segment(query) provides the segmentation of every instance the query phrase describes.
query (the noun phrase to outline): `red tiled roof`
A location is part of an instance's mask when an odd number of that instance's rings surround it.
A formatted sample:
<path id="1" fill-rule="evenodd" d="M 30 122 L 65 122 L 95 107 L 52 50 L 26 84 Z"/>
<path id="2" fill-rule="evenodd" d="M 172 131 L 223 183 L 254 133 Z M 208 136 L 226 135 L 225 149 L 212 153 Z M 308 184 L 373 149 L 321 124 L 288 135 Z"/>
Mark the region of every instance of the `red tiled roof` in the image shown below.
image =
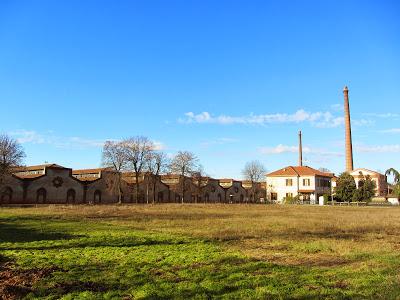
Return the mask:
<path id="1" fill-rule="evenodd" d="M 266 175 L 269 177 L 291 176 L 320 176 L 333 178 L 333 174 L 331 173 L 325 173 L 307 166 L 289 166 L 287 167 L 286 167 L 268 174 Z"/>

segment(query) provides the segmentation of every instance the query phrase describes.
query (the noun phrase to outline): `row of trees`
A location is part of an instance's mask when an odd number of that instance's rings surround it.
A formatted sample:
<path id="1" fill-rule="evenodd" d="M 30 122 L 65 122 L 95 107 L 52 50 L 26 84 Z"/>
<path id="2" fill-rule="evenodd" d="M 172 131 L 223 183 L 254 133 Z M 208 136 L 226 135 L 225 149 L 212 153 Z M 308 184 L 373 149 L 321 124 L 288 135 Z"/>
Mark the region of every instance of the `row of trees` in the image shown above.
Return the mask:
<path id="1" fill-rule="evenodd" d="M 119 196 L 119 202 L 122 202 L 121 173 L 123 171 L 133 172 L 136 184 L 135 186 L 136 202 L 139 200 L 139 178 L 144 172 L 149 174 L 148 179 L 154 191 L 156 190 L 156 185 L 159 178 L 162 173 L 169 172 L 183 176 L 199 176 L 195 174 L 202 174 L 202 168 L 198 161 L 198 158 L 192 153 L 188 151 L 180 151 L 170 160 L 165 153 L 157 148 L 155 144 L 147 137 L 139 136 L 125 139 L 121 141 L 107 141 L 104 145 L 102 155 L 102 160 L 103 166 L 111 168 L 118 172 L 117 185 Z M 184 201 L 183 196 L 185 192 L 185 184 L 181 184 L 182 202 Z M 153 202 L 155 202 L 155 192 L 153 192 Z"/>
<path id="2" fill-rule="evenodd" d="M 180 151 L 170 159 L 163 151 L 159 150 L 149 138 L 140 136 L 125 139 L 121 141 L 109 141 L 105 142 L 102 153 L 102 163 L 104 167 L 108 167 L 118 172 L 117 187 L 119 198 L 119 202 L 122 202 L 121 173 L 123 171 L 133 172 L 135 177 L 135 182 L 139 184 L 139 178 L 143 173 L 147 173 L 153 192 L 153 202 L 155 202 L 156 192 L 156 186 L 161 174 L 168 173 L 179 175 L 183 178 L 187 177 L 191 177 L 198 190 L 198 194 L 201 191 L 203 179 L 206 175 L 196 155 L 188 151 Z M 246 164 L 242 172 L 243 176 L 252 183 L 252 189 L 256 188 L 256 183 L 262 181 L 265 171 L 265 167 L 258 161 L 251 161 Z M 184 203 L 184 197 L 187 187 L 184 180 L 178 183 L 178 188 L 181 195 L 181 202 Z M 135 184 L 136 202 L 139 198 L 139 185 Z M 252 194 L 255 194 L 255 189 Z"/>

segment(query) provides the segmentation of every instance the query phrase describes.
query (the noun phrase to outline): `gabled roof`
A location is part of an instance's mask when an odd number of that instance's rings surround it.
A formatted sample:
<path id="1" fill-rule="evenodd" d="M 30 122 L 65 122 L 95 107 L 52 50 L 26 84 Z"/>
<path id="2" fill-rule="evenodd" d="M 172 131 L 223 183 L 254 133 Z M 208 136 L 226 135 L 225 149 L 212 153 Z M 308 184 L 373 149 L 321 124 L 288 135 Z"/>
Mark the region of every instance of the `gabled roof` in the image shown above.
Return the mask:
<path id="1" fill-rule="evenodd" d="M 320 176 L 332 178 L 334 176 L 333 173 L 326 173 L 307 166 L 289 166 L 287 167 L 286 167 L 268 174 L 267 173 L 267 177 L 281 177 L 290 176 L 288 177 L 295 176 Z"/>

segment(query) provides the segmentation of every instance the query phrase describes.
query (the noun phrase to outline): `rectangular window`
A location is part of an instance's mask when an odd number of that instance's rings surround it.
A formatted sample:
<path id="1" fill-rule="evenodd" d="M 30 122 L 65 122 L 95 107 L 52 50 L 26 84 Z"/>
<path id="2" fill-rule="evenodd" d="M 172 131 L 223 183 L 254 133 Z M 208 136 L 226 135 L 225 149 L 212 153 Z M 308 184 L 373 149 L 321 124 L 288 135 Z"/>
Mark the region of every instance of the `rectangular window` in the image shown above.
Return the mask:
<path id="1" fill-rule="evenodd" d="M 286 198 L 292 198 L 293 197 L 293 193 L 286 193 Z"/>
<path id="2" fill-rule="evenodd" d="M 293 184 L 293 180 L 291 179 L 286 179 L 286 186 L 292 186 Z"/>
<path id="3" fill-rule="evenodd" d="M 271 200 L 277 200 L 277 193 L 271 193 Z"/>
<path id="4" fill-rule="evenodd" d="M 310 183 L 310 179 L 303 179 L 303 186 L 310 186 L 311 184 Z"/>

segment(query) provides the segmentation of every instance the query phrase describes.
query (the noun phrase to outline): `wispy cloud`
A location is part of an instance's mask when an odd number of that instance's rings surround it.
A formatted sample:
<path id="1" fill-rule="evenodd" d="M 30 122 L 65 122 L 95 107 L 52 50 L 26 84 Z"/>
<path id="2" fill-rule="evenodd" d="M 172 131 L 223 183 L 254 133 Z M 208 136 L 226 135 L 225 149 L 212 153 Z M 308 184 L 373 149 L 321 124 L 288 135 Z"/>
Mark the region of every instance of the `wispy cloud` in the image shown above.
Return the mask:
<path id="1" fill-rule="evenodd" d="M 336 111 L 344 111 L 344 109 L 343 104 L 335 103 L 337 104 L 334 104 L 330 106 L 331 108 L 331 110 Z"/>
<path id="2" fill-rule="evenodd" d="M 400 153 L 400 144 L 393 144 L 391 145 L 356 145 L 355 148 L 356 151 L 364 153 Z"/>
<path id="3" fill-rule="evenodd" d="M 22 143 L 26 143 L 41 144 L 46 143 L 46 140 L 44 136 L 40 134 L 35 131 L 22 129 L 19 129 L 8 133 L 11 135 L 15 137 L 19 143 L 24 144 Z"/>
<path id="4" fill-rule="evenodd" d="M 394 113 L 363 113 L 364 116 L 367 116 L 379 118 L 396 118 L 400 117 L 400 114 Z"/>
<path id="5" fill-rule="evenodd" d="M 244 116 L 237 116 L 221 115 L 215 116 L 208 112 L 203 112 L 196 114 L 192 112 L 187 112 L 184 117 L 179 119 L 178 122 L 186 124 L 194 123 L 205 124 L 211 124 L 230 125 L 234 124 L 255 125 L 280 124 L 285 123 L 300 123 L 307 122 L 316 127 L 336 127 L 342 125 L 344 121 L 343 117 L 334 116 L 331 112 L 308 112 L 302 109 L 290 114 L 286 113 L 264 114 L 251 114 Z"/>
<path id="6" fill-rule="evenodd" d="M 212 139 L 210 140 L 201 142 L 200 146 L 207 147 L 214 145 L 222 145 L 234 143 L 239 142 L 239 140 L 234 138 L 225 137 L 221 137 L 221 138 Z"/>
<path id="7" fill-rule="evenodd" d="M 9 132 L 10 135 L 17 139 L 18 142 L 22 144 L 46 144 L 51 145 L 57 148 L 70 148 L 74 149 L 79 148 L 79 149 L 92 148 L 102 148 L 106 140 L 119 141 L 116 139 L 93 139 L 75 136 L 69 137 L 55 135 L 51 130 L 45 133 L 39 133 L 33 130 L 18 129 L 14 131 Z M 166 150 L 166 145 L 159 141 L 153 141 L 155 150 Z"/>
<path id="8" fill-rule="evenodd" d="M 154 146 L 154 150 L 158 151 L 165 150 L 167 149 L 166 145 L 163 143 L 159 141 L 153 141 Z"/>
<path id="9" fill-rule="evenodd" d="M 400 133 L 400 128 L 393 128 L 389 129 L 379 131 L 382 133 L 389 133 L 396 134 Z"/>
<path id="10" fill-rule="evenodd" d="M 280 144 L 274 147 L 259 147 L 258 151 L 263 154 L 273 154 L 294 153 L 298 153 L 298 146 L 293 146 Z M 305 154 L 309 154 L 323 156 L 343 156 L 343 154 L 339 152 L 329 151 L 325 149 L 312 148 L 310 147 L 305 146 L 304 148 L 303 146 L 303 153 Z"/>
<path id="11" fill-rule="evenodd" d="M 71 137 L 64 137 L 55 135 L 51 132 L 43 133 L 39 133 L 33 130 L 18 129 L 14 131 L 9 132 L 9 134 L 15 137 L 19 143 L 24 144 L 47 144 L 52 145 L 58 148 L 81 148 L 102 147 L 105 141 L 106 140 L 84 138 L 75 136 Z"/>

